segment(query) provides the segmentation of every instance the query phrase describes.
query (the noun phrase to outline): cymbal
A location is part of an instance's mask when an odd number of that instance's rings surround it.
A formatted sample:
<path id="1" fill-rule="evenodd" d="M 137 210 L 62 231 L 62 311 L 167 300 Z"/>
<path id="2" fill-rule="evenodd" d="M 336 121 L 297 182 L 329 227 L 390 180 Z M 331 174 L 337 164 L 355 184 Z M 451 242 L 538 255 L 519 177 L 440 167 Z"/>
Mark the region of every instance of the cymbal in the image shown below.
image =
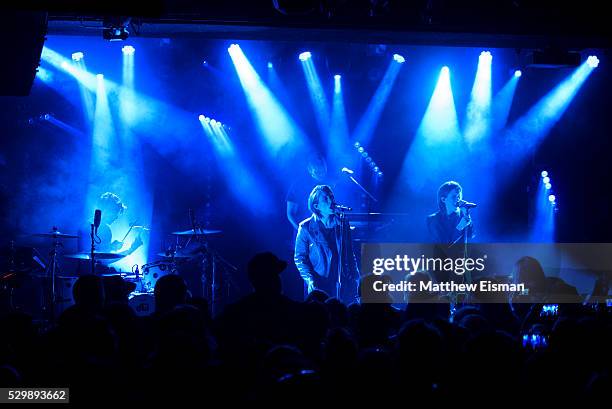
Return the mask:
<path id="1" fill-rule="evenodd" d="M 174 259 L 183 258 L 190 258 L 193 256 L 185 254 L 184 254 L 180 252 L 177 252 L 173 254 L 172 252 L 161 252 L 156 254 L 158 255 L 158 256 L 166 258 L 176 258 Z"/>
<path id="2" fill-rule="evenodd" d="M 71 238 L 76 238 L 80 237 L 76 235 L 65 234 L 58 231 L 52 231 L 54 232 L 44 233 L 39 233 L 33 234 L 31 235 L 37 237 L 58 238 L 64 239 Z"/>
<path id="3" fill-rule="evenodd" d="M 185 235 L 189 236 L 196 235 L 206 235 L 217 234 L 222 232 L 222 230 L 208 229 L 197 229 L 196 228 L 195 233 L 193 229 L 188 229 L 190 230 L 172 232 L 171 234 L 176 235 Z"/>
<path id="4" fill-rule="evenodd" d="M 99 252 L 95 252 L 93 257 L 97 260 L 116 260 L 124 258 L 126 256 L 121 254 L 115 253 Z M 63 255 L 67 258 L 87 260 L 91 260 L 91 253 L 78 253 L 77 254 L 73 254 Z"/>

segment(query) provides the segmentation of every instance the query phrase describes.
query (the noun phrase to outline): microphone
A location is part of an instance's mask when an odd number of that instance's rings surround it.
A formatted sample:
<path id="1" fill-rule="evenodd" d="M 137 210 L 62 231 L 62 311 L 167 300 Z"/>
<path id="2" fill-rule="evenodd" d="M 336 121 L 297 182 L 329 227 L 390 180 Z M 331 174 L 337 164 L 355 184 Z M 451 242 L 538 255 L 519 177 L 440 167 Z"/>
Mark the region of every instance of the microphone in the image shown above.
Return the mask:
<path id="1" fill-rule="evenodd" d="M 468 209 L 474 208 L 477 207 L 477 204 L 463 200 L 459 200 L 457 203 L 457 207 L 462 207 Z"/>
<path id="2" fill-rule="evenodd" d="M 346 167 L 343 167 L 341 170 L 342 173 L 346 173 L 350 175 L 354 173 L 354 171 Z"/>
<path id="3" fill-rule="evenodd" d="M 94 215 L 94 226 L 96 235 L 101 222 L 101 219 L 102 213 L 100 209 L 96 209 Z"/>
<path id="4" fill-rule="evenodd" d="M 335 203 L 333 203 L 331 207 L 331 208 L 335 210 L 346 211 L 352 211 L 352 209 L 351 207 Z"/>

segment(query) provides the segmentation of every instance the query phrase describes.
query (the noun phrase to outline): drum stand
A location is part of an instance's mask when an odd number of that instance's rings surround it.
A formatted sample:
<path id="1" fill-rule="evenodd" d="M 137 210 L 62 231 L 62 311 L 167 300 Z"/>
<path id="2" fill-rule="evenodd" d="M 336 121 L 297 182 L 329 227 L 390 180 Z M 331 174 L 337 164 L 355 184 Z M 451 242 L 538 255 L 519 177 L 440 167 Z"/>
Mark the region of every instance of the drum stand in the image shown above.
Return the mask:
<path id="1" fill-rule="evenodd" d="M 218 290 L 220 289 L 219 278 L 220 280 L 219 273 L 220 268 L 224 270 L 230 269 L 234 272 L 238 272 L 238 268 L 233 265 L 219 254 L 216 250 L 212 249 L 207 241 L 203 240 L 202 246 L 203 250 L 201 263 L 202 267 L 201 275 L 202 289 L 203 295 L 209 298 L 211 309 L 211 313 L 213 317 L 216 315 L 220 300 L 218 297 Z M 224 277 L 223 283 L 225 284 L 228 294 L 231 281 L 231 275 L 229 275 Z M 210 274 L 207 274 L 207 266 L 210 265 Z"/>
<path id="2" fill-rule="evenodd" d="M 51 284 L 50 295 L 47 303 L 49 311 L 49 315 L 51 323 L 55 322 L 56 304 L 57 302 L 55 286 L 56 288 L 56 275 L 59 270 L 58 257 L 58 251 L 59 247 L 63 247 L 58 238 L 54 238 L 53 243 L 52 250 L 50 254 L 51 258 L 50 262 L 47 266 L 45 274 L 46 277 L 50 278 Z"/>

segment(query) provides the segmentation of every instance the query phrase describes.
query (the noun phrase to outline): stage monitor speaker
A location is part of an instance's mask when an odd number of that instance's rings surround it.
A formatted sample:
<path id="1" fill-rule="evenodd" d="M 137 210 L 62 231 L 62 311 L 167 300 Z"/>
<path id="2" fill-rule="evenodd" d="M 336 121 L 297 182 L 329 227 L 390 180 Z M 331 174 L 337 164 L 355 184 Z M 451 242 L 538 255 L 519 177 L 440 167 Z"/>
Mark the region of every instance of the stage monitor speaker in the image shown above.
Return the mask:
<path id="1" fill-rule="evenodd" d="M 39 64 L 47 30 L 47 14 L 42 12 L 35 12 L 1 11 L 0 16 L 0 35 L 2 39 L 3 48 L 0 52 L 3 58 L 0 67 L 0 96 L 25 96 L 29 95 Z"/>

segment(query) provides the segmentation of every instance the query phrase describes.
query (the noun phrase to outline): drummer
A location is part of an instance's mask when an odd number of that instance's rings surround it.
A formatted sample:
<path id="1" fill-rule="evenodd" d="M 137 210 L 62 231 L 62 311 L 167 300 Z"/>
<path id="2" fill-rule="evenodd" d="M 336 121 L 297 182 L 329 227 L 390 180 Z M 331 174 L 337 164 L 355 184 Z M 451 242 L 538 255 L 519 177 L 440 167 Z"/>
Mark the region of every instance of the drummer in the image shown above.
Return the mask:
<path id="1" fill-rule="evenodd" d="M 101 224 L 99 226 L 97 235 L 101 242 L 96 245 L 96 251 L 103 252 L 113 252 L 126 256 L 131 254 L 144 244 L 139 233 L 128 249 L 122 251 L 118 251 L 123 247 L 124 243 L 118 240 L 113 240 L 111 226 L 128 207 L 121 201 L 119 196 L 114 193 L 106 192 L 99 197 L 97 208 L 101 210 L 102 214 Z"/>

